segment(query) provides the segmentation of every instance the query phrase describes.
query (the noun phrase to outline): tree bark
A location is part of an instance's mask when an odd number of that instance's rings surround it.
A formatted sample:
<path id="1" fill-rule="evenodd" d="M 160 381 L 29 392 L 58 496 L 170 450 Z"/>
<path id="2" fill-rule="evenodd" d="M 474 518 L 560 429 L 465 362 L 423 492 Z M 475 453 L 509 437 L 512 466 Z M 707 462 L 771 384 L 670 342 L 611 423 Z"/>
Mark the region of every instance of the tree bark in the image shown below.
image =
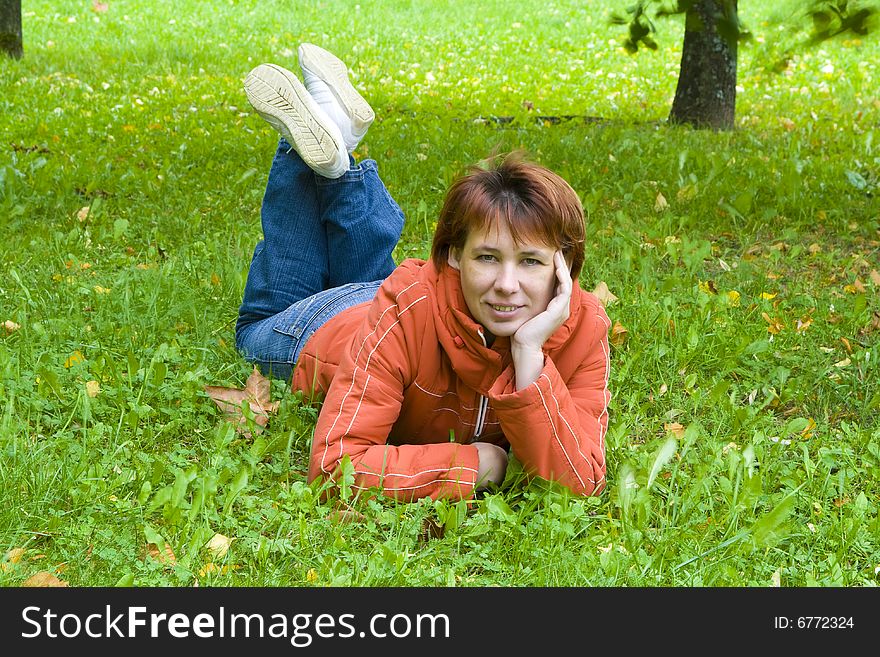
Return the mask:
<path id="1" fill-rule="evenodd" d="M 686 13 L 685 32 L 678 84 L 669 119 L 673 123 L 684 123 L 699 127 L 720 130 L 729 130 L 734 127 L 737 71 L 737 0 L 695 0 Z"/>
<path id="2" fill-rule="evenodd" d="M 0 51 L 12 57 L 17 59 L 21 58 L 23 54 L 21 0 L 0 0 Z"/>

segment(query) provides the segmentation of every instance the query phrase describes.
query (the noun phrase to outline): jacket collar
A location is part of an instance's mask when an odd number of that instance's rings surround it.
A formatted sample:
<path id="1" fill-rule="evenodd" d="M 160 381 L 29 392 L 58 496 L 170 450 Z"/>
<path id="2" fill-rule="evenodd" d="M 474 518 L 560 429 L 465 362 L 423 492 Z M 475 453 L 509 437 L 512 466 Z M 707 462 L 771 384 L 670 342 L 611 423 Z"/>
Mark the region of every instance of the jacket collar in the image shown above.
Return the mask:
<path id="1" fill-rule="evenodd" d="M 425 265 L 430 280 L 435 281 L 436 294 L 434 299 L 437 336 L 455 371 L 465 384 L 485 395 L 495 382 L 505 367 L 510 364 L 510 338 L 497 336 L 491 347 L 487 347 L 484 340 L 485 330 L 470 315 L 463 294 L 459 270 L 446 265 L 438 272 L 430 259 Z M 546 342 L 543 349 L 545 353 L 555 351 L 567 341 L 578 322 L 582 291 L 575 280 L 571 297 L 569 318 Z"/>

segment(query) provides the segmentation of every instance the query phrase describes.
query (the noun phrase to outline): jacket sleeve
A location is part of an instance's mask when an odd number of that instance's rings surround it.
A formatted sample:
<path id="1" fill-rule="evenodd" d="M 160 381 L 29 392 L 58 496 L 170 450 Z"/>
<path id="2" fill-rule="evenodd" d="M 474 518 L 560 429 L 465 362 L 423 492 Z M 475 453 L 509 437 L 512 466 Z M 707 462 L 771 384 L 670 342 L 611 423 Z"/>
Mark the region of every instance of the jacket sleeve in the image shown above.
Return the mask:
<path id="1" fill-rule="evenodd" d="M 489 392 L 489 398 L 498 415 L 502 429 L 514 452 L 528 473 L 560 483 L 579 495 L 589 496 L 600 493 L 605 488 L 605 437 L 608 421 L 610 355 L 607 334 L 610 323 L 602 306 L 597 304 L 595 329 L 585 348 L 582 362 L 567 380 L 563 379 L 551 358 L 546 355 L 543 369 L 537 380 L 522 390 L 515 390 L 515 373 L 512 366 L 505 369 Z"/>
<path id="2" fill-rule="evenodd" d="M 474 446 L 449 443 L 418 445 L 387 445 L 387 439 L 400 412 L 405 387 L 409 382 L 413 358 L 417 358 L 418 327 L 413 310 L 420 304 L 430 303 L 422 287 L 414 283 L 401 289 L 398 276 L 392 275 L 379 290 L 366 319 L 341 362 L 330 386 L 318 419 L 312 444 L 309 479 L 335 477 L 341 460 L 348 455 L 355 469 L 355 489 L 378 487 L 388 496 L 403 500 L 410 500 L 424 497 L 466 499 L 473 495 L 478 469 L 478 452 Z"/>

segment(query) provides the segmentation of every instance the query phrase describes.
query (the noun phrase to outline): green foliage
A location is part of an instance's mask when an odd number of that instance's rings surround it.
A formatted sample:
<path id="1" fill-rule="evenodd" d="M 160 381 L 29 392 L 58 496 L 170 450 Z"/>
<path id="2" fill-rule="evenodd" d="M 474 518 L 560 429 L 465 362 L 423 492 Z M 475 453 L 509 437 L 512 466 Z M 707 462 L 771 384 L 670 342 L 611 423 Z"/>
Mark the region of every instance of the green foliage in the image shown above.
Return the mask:
<path id="1" fill-rule="evenodd" d="M 737 130 L 720 135 L 664 125 L 680 55 L 674 38 L 650 58 L 633 58 L 608 34 L 607 19 L 616 2 L 461 3 L 454 14 L 429 0 L 367 4 L 266 2 L 184 3 L 126 0 L 99 14 L 82 2 L 29 2 L 24 19 L 29 48 L 22 61 L 0 60 L 0 227 L 5 237 L 0 294 L 0 556 L 23 547 L 23 558 L 0 560 L 0 585 L 16 586 L 38 570 L 55 571 L 73 585 L 431 586 L 748 585 L 875 585 L 880 557 L 880 365 L 880 285 L 874 278 L 880 234 L 876 39 L 841 38 L 799 50 L 808 30 L 779 32 L 776 3 L 748 7 L 755 45 L 741 51 Z M 630 336 L 613 348 L 607 489 L 598 498 L 580 499 L 550 483 L 527 480 L 514 458 L 503 487 L 477 500 L 397 503 L 348 486 L 343 500 L 305 479 L 315 410 L 277 381 L 271 394 L 282 403 L 266 431 L 246 440 L 224 421 L 203 386 L 242 385 L 251 370 L 234 351 L 234 324 L 251 254 L 259 235 L 259 203 L 277 137 L 247 107 L 240 82 L 254 64 L 272 60 L 294 69 L 296 44 L 305 39 L 339 52 L 379 115 L 358 155 L 373 158 L 408 219 L 396 257 L 425 257 L 444 189 L 459 171 L 493 151 L 523 148 L 571 181 L 587 213 L 587 257 L 580 285 L 589 290 L 603 280 L 618 298 L 607 310 Z M 234 539 L 222 558 L 205 546 L 217 533 Z M 785 55 L 784 75 L 770 70 Z"/>

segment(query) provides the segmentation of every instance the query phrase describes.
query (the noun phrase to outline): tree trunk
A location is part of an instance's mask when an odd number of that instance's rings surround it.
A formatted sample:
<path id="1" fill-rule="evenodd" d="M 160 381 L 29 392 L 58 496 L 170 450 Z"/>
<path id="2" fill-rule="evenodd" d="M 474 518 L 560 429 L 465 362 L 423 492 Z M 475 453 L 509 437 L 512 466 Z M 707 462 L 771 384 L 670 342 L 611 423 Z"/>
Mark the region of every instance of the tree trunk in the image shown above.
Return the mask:
<path id="1" fill-rule="evenodd" d="M 23 54 L 22 29 L 21 0 L 0 0 L 0 52 L 4 53 L 16 59 L 21 58 Z"/>
<path id="2" fill-rule="evenodd" d="M 695 0 L 686 13 L 685 32 L 678 84 L 669 119 L 671 123 L 684 123 L 699 127 L 727 130 L 734 128 L 737 72 L 737 35 L 738 29 L 737 0 Z"/>

